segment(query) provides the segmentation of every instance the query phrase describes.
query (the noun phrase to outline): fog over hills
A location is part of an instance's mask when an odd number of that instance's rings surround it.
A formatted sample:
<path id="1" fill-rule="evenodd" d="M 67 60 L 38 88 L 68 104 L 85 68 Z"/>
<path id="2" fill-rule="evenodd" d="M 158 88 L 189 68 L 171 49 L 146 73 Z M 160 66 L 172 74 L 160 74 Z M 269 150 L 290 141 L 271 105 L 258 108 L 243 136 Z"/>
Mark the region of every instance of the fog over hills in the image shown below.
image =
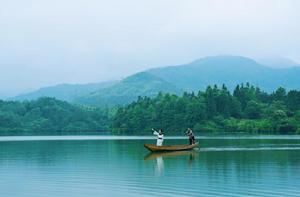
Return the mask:
<path id="1" fill-rule="evenodd" d="M 76 97 L 85 95 L 89 93 L 97 91 L 103 88 L 108 87 L 118 82 L 116 81 L 110 81 L 106 82 L 95 83 L 85 84 L 60 84 L 55 86 L 45 87 L 32 92 L 25 94 L 21 94 L 11 99 L 16 100 L 34 100 L 39 98 L 40 97 L 54 97 L 58 99 L 71 102 Z"/>
<path id="2" fill-rule="evenodd" d="M 159 77 L 156 76 L 148 72 L 141 72 L 134 75 L 128 77 L 118 83 L 106 88 L 100 89 L 100 90 L 81 97 L 74 98 L 74 102 L 87 105 L 106 106 L 120 105 L 129 103 L 135 100 L 140 96 L 151 96 L 149 97 L 155 96 L 160 92 L 167 93 L 180 94 L 182 91 L 172 84 Z"/>
<path id="3" fill-rule="evenodd" d="M 296 67 L 300 67 L 300 65 L 299 63 L 292 60 L 288 58 L 282 57 L 267 57 L 265 58 L 257 58 L 256 61 L 261 64 L 272 68 L 287 68 Z"/>
<path id="4" fill-rule="evenodd" d="M 53 86 L 59 84 L 84 84 L 123 79 L 130 75 L 160 66 L 181 65 L 186 64 L 201 57 L 224 54 L 237 55 L 254 58 L 264 58 L 272 56 L 289 58 L 294 61 L 300 63 L 300 14 L 299 10 L 300 1 L 294 0 L 253 0 L 249 1 L 235 0 L 226 1 L 214 0 L 164 0 L 142 1 L 138 0 L 120 1 L 79 1 L 65 0 L 59 1 L 11 0 L 1 2 L 0 13 L 0 23 L 1 27 L 0 36 L 0 99 L 12 97 L 45 87 Z M 290 61 L 261 61 L 257 59 L 260 64 L 270 67 L 290 67 Z"/>
<path id="5" fill-rule="evenodd" d="M 226 84 L 231 91 L 237 84 L 242 83 L 249 82 L 262 88 L 266 91 L 272 91 L 281 86 L 282 86 L 288 89 L 298 89 L 300 86 L 299 84 L 300 68 L 294 68 L 276 69 L 265 66 L 258 63 L 252 59 L 238 56 L 214 56 L 200 59 L 185 65 L 175 66 L 150 70 L 149 72 L 164 79 L 180 88 L 185 90 L 196 91 L 200 89 L 206 88 L 207 85 L 217 84 L 218 85 Z"/>
<path id="6" fill-rule="evenodd" d="M 49 96 L 68 101 L 83 104 L 99 106 L 107 106 L 127 104 L 134 100 L 139 96 L 154 96 L 160 92 L 180 94 L 186 91 L 195 91 L 204 90 L 207 86 L 216 84 L 220 86 L 224 84 L 232 91 L 237 84 L 248 82 L 261 88 L 266 91 L 271 92 L 279 87 L 283 87 L 287 89 L 300 89 L 300 67 L 283 68 L 277 69 L 262 65 L 254 60 L 249 58 L 238 56 L 212 56 L 199 59 L 187 64 L 181 65 L 164 67 L 147 70 L 130 76 L 120 81 L 116 82 L 81 85 L 61 85 L 42 89 L 38 91 L 16 97 L 21 100 L 28 99 L 35 99 L 41 96 Z"/>

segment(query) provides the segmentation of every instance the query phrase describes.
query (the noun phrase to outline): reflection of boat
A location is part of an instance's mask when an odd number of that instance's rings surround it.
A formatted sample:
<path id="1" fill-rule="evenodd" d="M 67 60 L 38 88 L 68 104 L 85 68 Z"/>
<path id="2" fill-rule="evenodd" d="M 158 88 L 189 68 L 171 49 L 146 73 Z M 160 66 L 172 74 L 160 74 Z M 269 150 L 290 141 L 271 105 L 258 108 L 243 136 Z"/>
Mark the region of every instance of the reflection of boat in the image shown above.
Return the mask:
<path id="1" fill-rule="evenodd" d="M 173 156 L 180 156 L 184 155 L 193 156 L 195 155 L 195 151 L 174 151 L 172 152 L 152 152 L 145 156 L 144 159 L 145 160 L 151 160 L 164 157 Z"/>
<path id="2" fill-rule="evenodd" d="M 153 152 L 159 152 L 174 151 L 178 151 L 191 150 L 199 146 L 199 144 L 197 143 L 190 145 L 176 145 L 162 146 L 158 146 L 150 144 L 144 144 L 144 147 Z"/>

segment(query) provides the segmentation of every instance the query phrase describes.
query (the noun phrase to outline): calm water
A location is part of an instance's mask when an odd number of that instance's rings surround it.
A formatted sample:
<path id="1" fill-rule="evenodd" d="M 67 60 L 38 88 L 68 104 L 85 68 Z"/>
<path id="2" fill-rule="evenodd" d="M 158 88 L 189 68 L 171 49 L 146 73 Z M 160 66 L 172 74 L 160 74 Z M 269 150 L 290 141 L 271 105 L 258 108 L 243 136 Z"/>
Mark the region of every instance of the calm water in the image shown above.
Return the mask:
<path id="1" fill-rule="evenodd" d="M 300 196 L 300 136 L 282 137 L 267 136 L 269 137 L 217 138 L 200 138 L 201 149 L 196 151 L 161 154 L 151 154 L 143 147 L 143 143 L 155 143 L 148 137 L 141 138 L 131 137 L 112 137 L 69 137 L 65 138 L 53 137 L 14 138 L 6 137 L 0 137 L 0 196 L 7 197 L 37 197 L 69 196 L 75 197 L 96 196 L 110 196 L 114 195 L 121 196 Z M 186 139 L 167 139 L 165 144 L 178 144 L 187 143 Z"/>

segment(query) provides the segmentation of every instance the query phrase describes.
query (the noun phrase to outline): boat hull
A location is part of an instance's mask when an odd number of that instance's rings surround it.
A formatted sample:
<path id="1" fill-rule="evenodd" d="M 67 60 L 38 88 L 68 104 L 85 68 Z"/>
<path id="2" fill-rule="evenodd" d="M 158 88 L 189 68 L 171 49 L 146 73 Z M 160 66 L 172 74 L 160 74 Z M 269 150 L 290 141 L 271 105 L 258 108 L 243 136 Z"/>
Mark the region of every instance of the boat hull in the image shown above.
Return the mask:
<path id="1" fill-rule="evenodd" d="M 199 145 L 200 144 L 196 143 L 192 145 L 178 145 L 162 146 L 158 146 L 150 144 L 144 144 L 144 147 L 152 152 L 163 152 L 176 151 L 180 151 L 191 150 L 198 147 Z"/>

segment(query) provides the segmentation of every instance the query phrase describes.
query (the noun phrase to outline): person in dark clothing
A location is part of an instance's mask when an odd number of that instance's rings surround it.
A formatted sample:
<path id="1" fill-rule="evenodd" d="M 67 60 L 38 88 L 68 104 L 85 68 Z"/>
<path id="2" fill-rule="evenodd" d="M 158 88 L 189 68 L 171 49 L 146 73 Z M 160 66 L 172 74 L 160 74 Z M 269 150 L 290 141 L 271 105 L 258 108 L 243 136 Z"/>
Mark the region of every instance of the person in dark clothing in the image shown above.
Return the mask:
<path id="1" fill-rule="evenodd" d="M 195 144 L 195 139 L 192 129 L 188 128 L 186 132 L 186 133 L 189 137 L 189 143 L 190 145 Z"/>

